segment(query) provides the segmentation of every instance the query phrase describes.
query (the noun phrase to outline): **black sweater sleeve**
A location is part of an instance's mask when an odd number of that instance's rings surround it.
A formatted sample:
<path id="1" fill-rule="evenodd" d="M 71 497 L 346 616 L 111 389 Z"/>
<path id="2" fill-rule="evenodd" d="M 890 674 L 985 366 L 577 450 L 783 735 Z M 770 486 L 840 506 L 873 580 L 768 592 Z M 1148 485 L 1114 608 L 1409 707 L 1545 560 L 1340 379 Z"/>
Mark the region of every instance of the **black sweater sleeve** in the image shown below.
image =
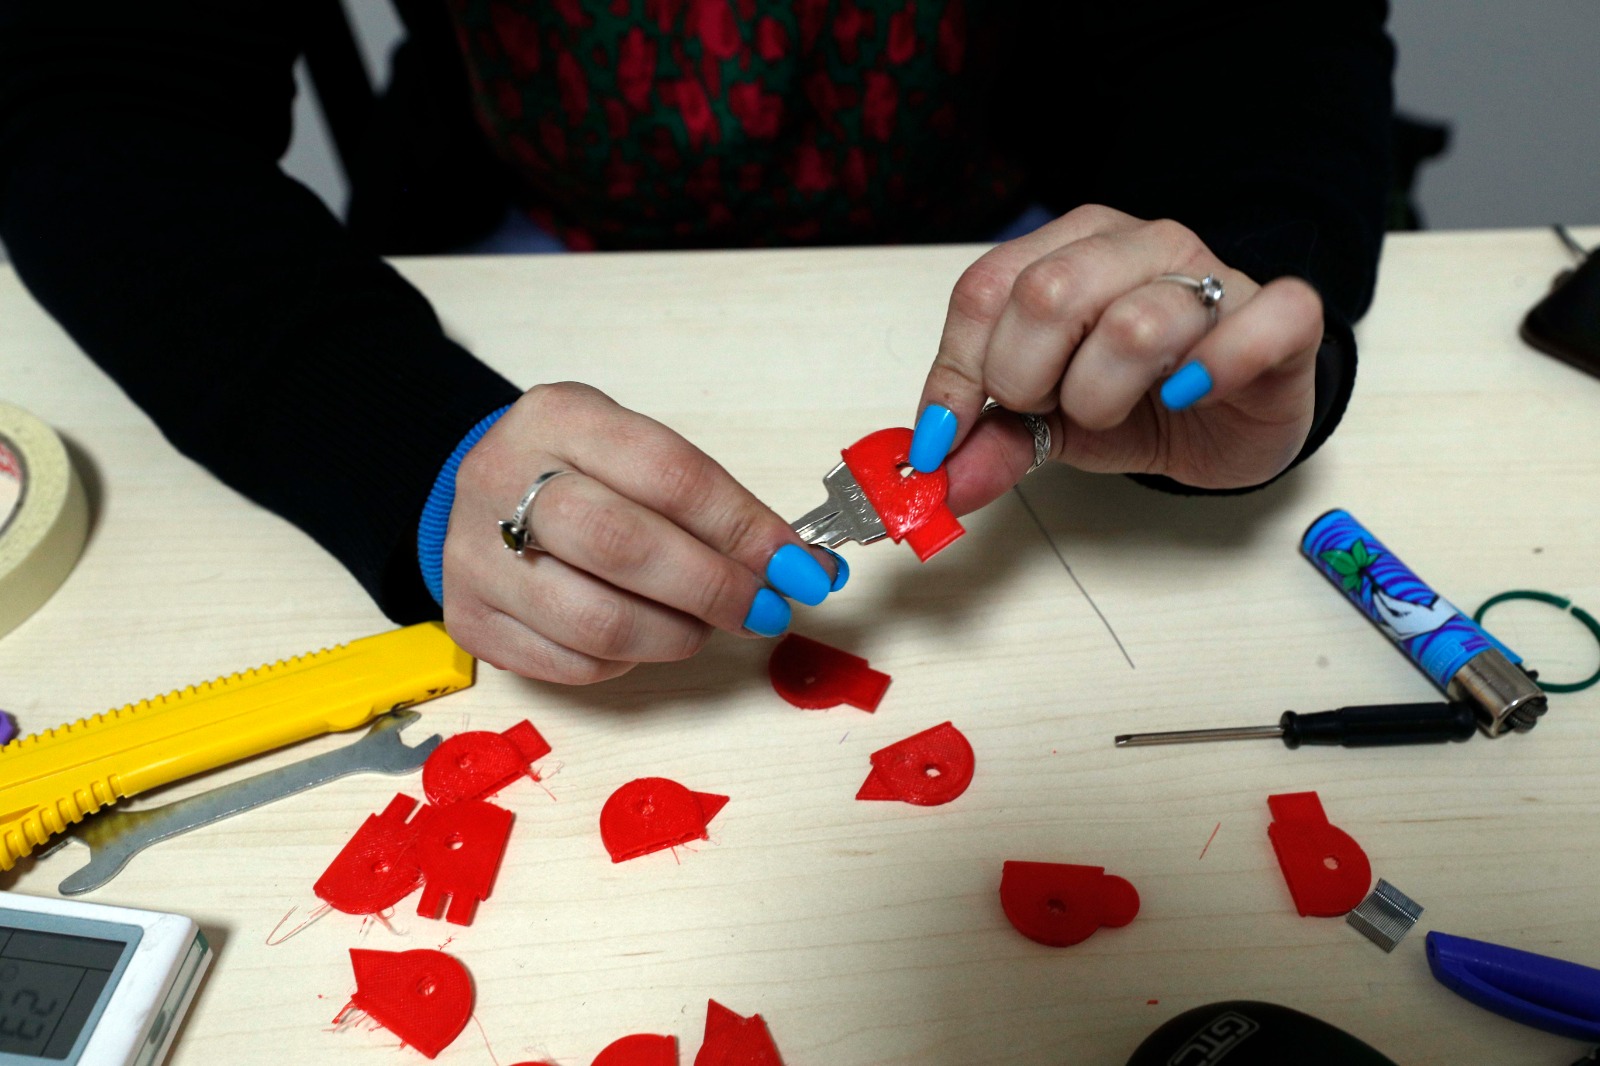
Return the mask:
<path id="1" fill-rule="evenodd" d="M 489 411 L 514 399 L 520 391 L 447 338 L 425 299 L 377 257 L 360 249 L 314 196 L 281 173 L 276 162 L 288 144 L 299 0 L 231 0 L 223 4 L 86 2 L 0 5 L 0 235 L 31 292 L 181 450 L 238 490 L 295 523 L 344 563 L 390 617 L 402 623 L 438 616 L 415 562 L 415 527 L 433 477 L 464 432 Z"/>

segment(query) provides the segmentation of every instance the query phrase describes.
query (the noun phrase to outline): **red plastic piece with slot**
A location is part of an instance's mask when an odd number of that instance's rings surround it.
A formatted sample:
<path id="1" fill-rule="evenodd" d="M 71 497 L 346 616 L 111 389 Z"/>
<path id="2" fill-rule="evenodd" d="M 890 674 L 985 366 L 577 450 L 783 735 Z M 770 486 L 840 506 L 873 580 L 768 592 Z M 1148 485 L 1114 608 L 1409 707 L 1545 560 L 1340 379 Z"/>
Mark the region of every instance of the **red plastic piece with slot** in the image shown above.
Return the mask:
<path id="1" fill-rule="evenodd" d="M 776 692 L 792 705 L 805 709 L 825 709 L 845 704 L 869 712 L 875 711 L 891 682 L 889 675 L 870 669 L 867 660 L 800 635 L 790 633 L 779 641 L 768 662 L 769 677 Z"/>
<path id="2" fill-rule="evenodd" d="M 634 780 L 618 788 L 604 804 L 600 817 L 600 829 L 603 842 L 612 859 L 616 863 L 697 840 L 709 839 L 708 824 L 729 800 L 726 796 L 691 791 L 681 784 L 666 778 L 653 777 Z"/>
<path id="3" fill-rule="evenodd" d="M 708 1006 L 704 1040 L 692 1066 L 783 1066 L 781 1057 L 761 1016 L 743 1017 L 711 999 Z"/>
<path id="4" fill-rule="evenodd" d="M 1008 861 L 1003 864 L 1000 897 L 1005 916 L 1020 933 L 1037 942 L 1052 947 L 1070 946 L 1086 939 L 1101 927 L 1121 927 L 1130 923 L 1139 912 L 1140 900 L 1136 889 L 1123 878 L 1105 873 L 1102 867 L 1043 862 Z"/>
<path id="5" fill-rule="evenodd" d="M 503 732 L 475 731 L 458 734 L 444 741 L 426 760 L 422 773 L 423 788 L 430 803 L 441 806 L 464 800 L 481 800 L 490 797 L 525 774 L 537 781 L 539 776 L 531 770 L 532 763 L 550 753 L 551 747 L 531 724 L 526 719 Z"/>
<path id="6" fill-rule="evenodd" d="M 966 790 L 972 780 L 975 764 L 974 752 L 964 735 L 947 721 L 871 754 L 872 769 L 856 796 L 857 800 L 895 800 L 923 806 L 940 805 L 954 800 Z"/>
<path id="7" fill-rule="evenodd" d="M 668 1035 L 644 1034 L 634 1034 L 615 1041 L 600 1052 L 593 1061 L 592 1066 L 678 1066 L 677 1042 L 675 1037 Z"/>
<path id="8" fill-rule="evenodd" d="M 422 883 L 422 871 L 415 854 L 416 826 L 408 820 L 418 801 L 398 793 L 381 814 L 369 815 L 314 885 L 314 893 L 331 906 L 345 913 L 365 915 L 378 913 L 392 907 L 416 889 Z"/>
<path id="9" fill-rule="evenodd" d="M 901 471 L 908 466 L 913 430 L 905 428 L 892 428 L 873 432 L 842 451 L 843 459 L 894 541 L 908 543 L 921 561 L 925 561 L 965 533 L 946 504 L 948 479 L 943 467 L 929 473 Z"/>
<path id="10" fill-rule="evenodd" d="M 445 806 L 426 806 L 416 820 L 415 856 L 424 876 L 424 887 L 417 911 L 421 917 L 436 918 L 448 898 L 445 920 L 458 925 L 470 925 L 478 903 L 488 898 L 505 851 L 514 816 L 509 811 L 483 801 L 465 800 Z"/>
<path id="11" fill-rule="evenodd" d="M 464 1030 L 471 1014 L 474 1000 L 471 979 L 461 961 L 442 952 L 428 949 L 399 952 L 349 949 L 357 986 L 350 1003 L 432 1060 Z"/>
<path id="12" fill-rule="evenodd" d="M 1316 791 L 1268 796 L 1268 802 L 1273 818 L 1268 830 L 1277 858 L 1300 916 L 1339 917 L 1359 905 L 1371 886 L 1372 875 L 1369 859 L 1356 840 L 1328 821 Z"/>

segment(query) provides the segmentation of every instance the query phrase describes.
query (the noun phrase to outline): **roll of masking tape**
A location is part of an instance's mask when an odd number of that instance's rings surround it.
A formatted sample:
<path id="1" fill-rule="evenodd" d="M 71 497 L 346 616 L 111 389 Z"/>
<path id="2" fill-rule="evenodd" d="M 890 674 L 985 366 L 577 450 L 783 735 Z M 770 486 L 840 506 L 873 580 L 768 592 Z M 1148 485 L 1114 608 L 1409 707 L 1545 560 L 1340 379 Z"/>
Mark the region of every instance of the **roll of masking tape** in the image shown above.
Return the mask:
<path id="1" fill-rule="evenodd" d="M 87 497 L 62 441 L 46 424 L 19 408 L 0 401 L 0 637 L 9 632 L 39 608 L 65 580 L 83 550 L 88 528 Z"/>

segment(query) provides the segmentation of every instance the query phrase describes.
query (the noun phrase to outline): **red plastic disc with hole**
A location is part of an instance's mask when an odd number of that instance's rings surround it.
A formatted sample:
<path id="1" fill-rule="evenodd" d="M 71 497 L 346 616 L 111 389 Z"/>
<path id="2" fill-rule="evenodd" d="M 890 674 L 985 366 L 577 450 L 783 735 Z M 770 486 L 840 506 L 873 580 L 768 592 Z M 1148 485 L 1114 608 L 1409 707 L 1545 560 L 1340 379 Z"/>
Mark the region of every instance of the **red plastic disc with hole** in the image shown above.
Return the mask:
<path id="1" fill-rule="evenodd" d="M 890 428 L 870 434 L 841 452 L 846 464 L 882 521 L 890 537 L 897 543 L 903 540 L 910 545 L 920 560 L 925 561 L 961 536 L 964 530 L 946 505 L 948 478 L 942 467 L 930 473 L 912 472 L 903 475 L 902 468 L 907 466 L 913 434 L 910 428 Z"/>
<path id="2" fill-rule="evenodd" d="M 760 1014 L 746 1018 L 737 1014 L 713 1000 L 709 1000 L 704 1040 L 692 1066 L 782 1066 L 782 1059 Z"/>
<path id="3" fill-rule="evenodd" d="M 447 953 L 426 949 L 397 952 L 349 949 L 357 987 L 351 1002 L 406 1043 L 433 1059 L 464 1030 L 471 1014 L 474 1000 L 471 979 L 462 963 Z"/>
<path id="4" fill-rule="evenodd" d="M 365 915 L 374 914 L 392 907 L 421 885 L 422 872 L 415 855 L 416 827 L 407 821 L 418 801 L 398 793 L 382 813 L 367 818 L 314 885 L 314 893 L 331 906 L 345 913 Z"/>
<path id="5" fill-rule="evenodd" d="M 1349 835 L 1329 822 L 1316 791 L 1268 796 L 1268 802 L 1273 818 L 1268 831 L 1281 869 L 1300 916 L 1339 917 L 1356 908 L 1367 894 L 1372 880 L 1370 861 L 1361 846 Z"/>
<path id="6" fill-rule="evenodd" d="M 466 799 L 487 799 L 525 774 L 537 779 L 531 768 L 532 763 L 550 753 L 551 747 L 529 722 L 523 720 L 502 733 L 475 731 L 458 734 L 444 741 L 426 760 L 422 773 L 423 788 L 430 802 L 441 807 Z"/>
<path id="7" fill-rule="evenodd" d="M 677 1043 L 675 1037 L 668 1035 L 634 1034 L 615 1041 L 600 1052 L 593 1061 L 592 1066 L 678 1066 Z"/>
<path id="8" fill-rule="evenodd" d="M 1021 934 L 1043 945 L 1058 947 L 1069 946 L 1083 941 L 1101 927 L 1125 927 L 1139 913 L 1140 899 L 1132 884 L 1119 876 L 1105 874 L 1102 867 L 1043 862 L 1007 861 L 1003 866 L 999 895 L 1006 918 Z"/>
<path id="9" fill-rule="evenodd" d="M 964 735 L 947 721 L 871 754 L 872 769 L 856 796 L 857 800 L 895 800 L 922 806 L 940 805 L 956 799 L 967 789 L 973 777 L 975 762 L 974 752 Z"/>
<path id="10" fill-rule="evenodd" d="M 634 780 L 618 788 L 604 804 L 600 818 L 602 840 L 614 863 L 623 861 L 697 840 L 709 839 L 707 825 L 729 800 L 727 796 L 694 792 L 670 779 L 654 777 Z"/>
<path id="11" fill-rule="evenodd" d="M 488 898 L 505 851 L 514 816 L 509 811 L 483 801 L 465 800 L 443 807 L 427 806 L 416 820 L 415 855 L 425 880 L 417 914 L 435 919 L 448 899 L 445 919 L 457 925 L 469 925 L 479 902 Z"/>
<path id="12" fill-rule="evenodd" d="M 792 705 L 804 709 L 825 709 L 845 704 L 869 712 L 875 711 L 891 682 L 889 675 L 871 669 L 865 659 L 797 634 L 788 634 L 778 642 L 769 660 L 769 677 L 776 692 Z"/>

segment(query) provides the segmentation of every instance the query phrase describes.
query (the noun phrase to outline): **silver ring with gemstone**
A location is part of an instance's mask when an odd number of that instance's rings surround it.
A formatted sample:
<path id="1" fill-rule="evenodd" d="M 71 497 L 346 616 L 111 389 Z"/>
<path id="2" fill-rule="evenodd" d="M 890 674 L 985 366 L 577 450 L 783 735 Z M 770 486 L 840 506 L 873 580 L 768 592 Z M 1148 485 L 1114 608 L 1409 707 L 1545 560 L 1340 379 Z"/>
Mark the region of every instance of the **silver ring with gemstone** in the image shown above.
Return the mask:
<path id="1" fill-rule="evenodd" d="M 1199 280 L 1182 274 L 1170 273 L 1158 276 L 1156 280 L 1176 283 L 1192 289 L 1195 293 L 1200 303 L 1207 311 L 1214 325 L 1219 314 L 1218 307 L 1225 295 L 1225 288 L 1220 278 L 1211 273 Z"/>
<path id="2" fill-rule="evenodd" d="M 544 552 L 549 551 L 539 544 L 530 527 L 529 516 L 537 495 L 543 487 L 555 478 L 574 471 L 562 469 L 545 472 L 539 476 L 520 500 L 510 520 L 499 520 L 498 526 L 506 548 L 520 556 L 529 551 Z"/>
<path id="3" fill-rule="evenodd" d="M 995 401 L 989 400 L 980 413 L 984 414 L 998 410 L 1013 414 L 1019 419 L 1032 436 L 1034 447 L 1034 458 L 1027 472 L 1031 474 L 1040 467 L 1049 459 L 1052 448 L 1052 436 L 1050 426 L 1046 419 L 1038 415 L 1020 412 L 1012 412 L 1002 407 Z"/>

